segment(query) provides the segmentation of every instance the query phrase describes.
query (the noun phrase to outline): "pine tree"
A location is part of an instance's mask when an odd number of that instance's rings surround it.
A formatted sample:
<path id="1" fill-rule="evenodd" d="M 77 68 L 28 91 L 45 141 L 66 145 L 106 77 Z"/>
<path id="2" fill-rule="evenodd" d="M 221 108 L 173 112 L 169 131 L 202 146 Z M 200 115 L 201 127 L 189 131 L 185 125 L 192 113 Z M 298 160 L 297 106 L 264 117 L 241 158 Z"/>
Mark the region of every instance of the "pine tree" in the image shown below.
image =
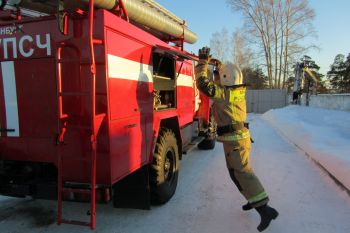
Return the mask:
<path id="1" fill-rule="evenodd" d="M 346 61 L 345 62 L 345 67 L 346 67 L 345 69 L 343 83 L 343 87 L 345 92 L 348 93 L 350 92 L 350 53 L 347 57 Z"/>
<path id="2" fill-rule="evenodd" d="M 349 71 L 350 73 L 350 54 L 347 58 L 345 62 L 345 56 L 342 54 L 338 54 L 335 58 L 333 63 L 330 68 L 332 69 L 326 73 L 332 87 L 336 92 L 343 93 L 349 92 L 350 88 Z"/>
<path id="3" fill-rule="evenodd" d="M 304 67 L 309 69 L 317 81 L 315 82 L 313 78 L 306 72 L 305 73 L 305 77 L 303 89 L 302 91 L 305 92 L 309 92 L 310 90 L 314 90 L 311 92 L 318 93 L 327 93 L 328 91 L 325 84 L 325 80 L 323 80 L 324 75 L 318 72 L 320 68 L 316 63 L 310 56 L 305 55 L 301 58 L 299 63 L 303 63 Z M 289 92 L 293 90 L 294 85 L 295 77 L 289 77 L 286 83 Z"/>
<path id="4" fill-rule="evenodd" d="M 247 85 L 249 90 L 250 89 L 263 89 L 267 88 L 268 78 L 264 73 L 261 68 L 256 68 L 254 69 L 250 67 L 246 67 L 242 70 L 243 78 L 244 76 L 244 81 Z"/>
<path id="5" fill-rule="evenodd" d="M 327 93 L 328 91 L 325 84 L 325 80 L 323 80 L 324 75 L 318 72 L 320 68 L 316 63 L 310 56 L 304 55 L 302 59 L 301 60 L 304 64 L 304 66 L 308 68 L 312 72 L 313 76 L 318 80 L 315 83 L 308 73 L 305 73 L 306 76 L 309 83 L 309 88 L 313 89 L 317 93 Z"/>

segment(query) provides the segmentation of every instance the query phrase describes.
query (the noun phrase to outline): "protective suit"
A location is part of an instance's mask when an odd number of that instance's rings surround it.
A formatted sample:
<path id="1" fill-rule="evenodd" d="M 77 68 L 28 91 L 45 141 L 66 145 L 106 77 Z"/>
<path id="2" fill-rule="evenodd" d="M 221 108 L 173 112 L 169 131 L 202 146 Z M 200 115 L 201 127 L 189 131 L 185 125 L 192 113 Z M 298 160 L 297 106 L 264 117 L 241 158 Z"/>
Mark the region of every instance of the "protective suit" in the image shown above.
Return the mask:
<path id="1" fill-rule="evenodd" d="M 251 166 L 250 157 L 251 142 L 249 130 L 246 121 L 246 101 L 245 97 L 246 91 L 246 87 L 242 82 L 242 73 L 238 67 L 234 66 L 230 73 L 224 72 L 222 73 L 218 70 L 214 71 L 215 81 L 210 81 L 207 75 L 208 63 L 210 59 L 209 48 L 205 47 L 199 51 L 199 62 L 195 69 L 196 75 L 196 83 L 199 90 L 213 100 L 212 112 L 218 127 L 217 130 L 218 136 L 217 140 L 223 143 L 227 167 L 231 178 L 243 196 L 247 199 L 248 203 L 243 206 L 243 210 L 248 210 L 254 208 L 258 211 L 261 216 L 261 222 L 258 227 L 259 232 L 266 229 L 272 219 L 276 218 L 278 214 L 277 211 L 267 205 L 269 200 L 268 196 L 259 180 L 254 173 Z M 222 66 L 219 63 L 218 67 Z"/>

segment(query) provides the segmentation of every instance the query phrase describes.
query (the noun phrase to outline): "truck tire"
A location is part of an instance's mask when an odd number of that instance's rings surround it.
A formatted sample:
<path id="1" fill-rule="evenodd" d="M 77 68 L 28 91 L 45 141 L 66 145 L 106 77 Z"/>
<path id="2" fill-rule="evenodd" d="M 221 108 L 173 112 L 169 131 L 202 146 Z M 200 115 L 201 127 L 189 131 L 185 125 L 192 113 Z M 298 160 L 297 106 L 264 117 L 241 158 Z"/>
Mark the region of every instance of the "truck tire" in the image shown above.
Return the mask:
<path id="1" fill-rule="evenodd" d="M 178 179 L 179 161 L 179 152 L 178 147 L 177 140 L 174 133 L 169 129 L 165 128 L 161 128 L 159 134 L 156 145 L 152 164 L 150 168 L 150 177 L 151 199 L 151 204 L 163 204 L 167 202 L 174 194 L 176 189 Z"/>

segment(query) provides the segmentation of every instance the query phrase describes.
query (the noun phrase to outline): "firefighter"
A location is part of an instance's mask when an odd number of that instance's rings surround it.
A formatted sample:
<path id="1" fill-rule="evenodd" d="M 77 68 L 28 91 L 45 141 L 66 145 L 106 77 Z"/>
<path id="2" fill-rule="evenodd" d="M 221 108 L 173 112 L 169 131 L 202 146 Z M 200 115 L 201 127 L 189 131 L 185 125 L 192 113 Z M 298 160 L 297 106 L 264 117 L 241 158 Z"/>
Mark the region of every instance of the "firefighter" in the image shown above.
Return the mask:
<path id="1" fill-rule="evenodd" d="M 242 81 L 243 77 L 239 68 L 234 65 L 232 69 L 234 74 L 226 73 L 220 75 L 221 62 L 217 62 L 217 68 L 214 72 L 214 82 L 210 81 L 207 74 L 208 65 L 210 58 L 210 50 L 207 46 L 199 50 L 199 61 L 196 67 L 196 83 L 199 90 L 204 94 L 213 100 L 212 112 L 218 127 L 217 129 L 218 141 L 223 143 L 227 167 L 231 178 L 241 193 L 249 201 L 241 207 L 245 211 L 255 208 L 261 217 L 261 221 L 257 228 L 260 232 L 266 229 L 272 220 L 277 218 L 278 212 L 273 208 L 268 205 L 269 198 L 258 178 L 257 178 L 252 169 L 250 161 L 250 153 L 251 141 L 248 126 L 245 122 L 246 120 L 246 103 L 245 96 L 246 88 Z"/>

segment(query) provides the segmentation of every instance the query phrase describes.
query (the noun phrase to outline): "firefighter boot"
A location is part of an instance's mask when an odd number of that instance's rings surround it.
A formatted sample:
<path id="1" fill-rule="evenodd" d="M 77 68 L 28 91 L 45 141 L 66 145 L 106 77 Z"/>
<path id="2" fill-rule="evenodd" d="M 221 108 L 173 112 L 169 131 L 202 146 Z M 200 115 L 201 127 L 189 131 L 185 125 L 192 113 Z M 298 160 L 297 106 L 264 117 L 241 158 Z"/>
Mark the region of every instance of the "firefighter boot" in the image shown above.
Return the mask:
<path id="1" fill-rule="evenodd" d="M 242 206 L 242 210 L 245 211 L 246 211 L 250 210 L 254 208 L 254 204 L 253 204 L 249 202 L 246 203 L 246 204 Z M 263 199 L 257 202 L 261 203 L 267 203 L 269 199 L 268 198 L 268 197 Z"/>
<path id="2" fill-rule="evenodd" d="M 261 232 L 263 231 L 269 226 L 270 222 L 278 217 L 278 212 L 273 208 L 265 204 L 265 205 L 255 208 L 259 214 L 261 218 L 261 221 L 257 228 L 258 231 Z"/>
<path id="3" fill-rule="evenodd" d="M 242 210 L 245 211 L 247 211 L 253 209 L 252 205 L 248 202 L 246 204 L 242 206 Z"/>

